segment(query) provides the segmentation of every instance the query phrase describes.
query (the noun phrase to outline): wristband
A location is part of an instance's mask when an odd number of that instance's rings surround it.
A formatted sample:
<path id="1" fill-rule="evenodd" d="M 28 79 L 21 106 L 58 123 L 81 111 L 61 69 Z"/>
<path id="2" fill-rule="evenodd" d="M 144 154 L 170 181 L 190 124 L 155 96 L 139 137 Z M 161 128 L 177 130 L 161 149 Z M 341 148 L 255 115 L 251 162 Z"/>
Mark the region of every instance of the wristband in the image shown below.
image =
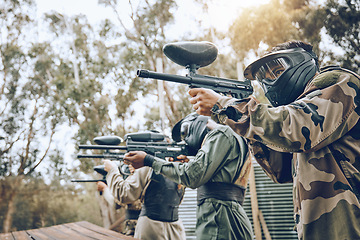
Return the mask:
<path id="1" fill-rule="evenodd" d="M 147 154 L 144 159 L 144 166 L 148 166 L 151 167 L 155 159 L 154 160 L 154 156 Z"/>

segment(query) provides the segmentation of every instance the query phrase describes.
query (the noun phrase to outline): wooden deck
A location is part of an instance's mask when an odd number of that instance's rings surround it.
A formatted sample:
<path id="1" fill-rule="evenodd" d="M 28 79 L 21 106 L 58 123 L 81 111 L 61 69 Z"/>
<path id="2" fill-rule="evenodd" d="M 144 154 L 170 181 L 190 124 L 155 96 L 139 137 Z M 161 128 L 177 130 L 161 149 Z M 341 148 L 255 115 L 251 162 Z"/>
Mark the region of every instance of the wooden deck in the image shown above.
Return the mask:
<path id="1" fill-rule="evenodd" d="M 0 240 L 58 240 L 62 239 L 81 240 L 92 240 L 96 239 L 107 240 L 135 240 L 135 238 L 123 235 L 119 233 L 96 225 L 85 221 L 80 222 L 68 223 L 67 224 L 57 225 L 50 227 L 20 231 L 13 232 L 9 233 L 4 233 L 0 234 Z"/>

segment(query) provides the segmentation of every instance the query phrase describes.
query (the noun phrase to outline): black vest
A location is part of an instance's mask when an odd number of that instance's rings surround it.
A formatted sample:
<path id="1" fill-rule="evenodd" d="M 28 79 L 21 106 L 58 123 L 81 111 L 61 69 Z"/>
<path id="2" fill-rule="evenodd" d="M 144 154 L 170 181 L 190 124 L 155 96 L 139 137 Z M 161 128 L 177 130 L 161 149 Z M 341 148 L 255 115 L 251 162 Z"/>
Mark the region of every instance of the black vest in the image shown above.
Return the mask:
<path id="1" fill-rule="evenodd" d="M 182 186 L 179 190 L 178 184 L 164 177 L 164 176 L 153 173 L 148 187 L 146 190 L 140 216 L 146 216 L 153 220 L 168 222 L 173 222 L 178 220 L 178 208 L 183 196 L 184 192 Z"/>

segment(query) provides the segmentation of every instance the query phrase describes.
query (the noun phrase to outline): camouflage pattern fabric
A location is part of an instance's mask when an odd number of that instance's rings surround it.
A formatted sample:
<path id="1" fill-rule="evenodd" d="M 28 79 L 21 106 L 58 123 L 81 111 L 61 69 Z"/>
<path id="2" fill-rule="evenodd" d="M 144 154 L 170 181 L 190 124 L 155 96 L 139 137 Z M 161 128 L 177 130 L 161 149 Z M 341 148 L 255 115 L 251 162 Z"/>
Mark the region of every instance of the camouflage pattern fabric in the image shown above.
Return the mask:
<path id="1" fill-rule="evenodd" d="M 239 134 L 250 140 L 252 153 L 268 175 L 276 182 L 288 182 L 291 178 L 289 161 L 292 161 L 294 171 L 292 175 L 294 186 L 293 191 L 294 213 L 299 239 L 360 239 L 360 205 L 355 193 L 359 190 L 360 150 L 360 123 L 359 119 L 360 111 L 360 79 L 347 71 L 333 70 L 318 75 L 310 82 L 302 95 L 294 102 L 288 105 L 276 107 L 259 103 L 252 97 L 241 100 L 224 97 L 219 100 L 212 110 L 212 118 L 231 127 Z"/>
<path id="2" fill-rule="evenodd" d="M 135 232 L 136 224 L 137 224 L 137 220 L 132 219 L 128 219 L 124 221 L 124 229 L 122 233 L 125 235 L 130 236 L 134 236 Z"/>
<path id="3" fill-rule="evenodd" d="M 126 219 L 124 222 L 124 227 L 123 234 L 127 235 L 132 236 L 134 235 L 137 221 L 137 219 Z M 130 204 L 127 204 L 126 206 L 128 210 L 132 210 L 139 211 L 140 214 L 140 212 L 142 203 L 140 199 L 139 199 L 134 202 Z"/>

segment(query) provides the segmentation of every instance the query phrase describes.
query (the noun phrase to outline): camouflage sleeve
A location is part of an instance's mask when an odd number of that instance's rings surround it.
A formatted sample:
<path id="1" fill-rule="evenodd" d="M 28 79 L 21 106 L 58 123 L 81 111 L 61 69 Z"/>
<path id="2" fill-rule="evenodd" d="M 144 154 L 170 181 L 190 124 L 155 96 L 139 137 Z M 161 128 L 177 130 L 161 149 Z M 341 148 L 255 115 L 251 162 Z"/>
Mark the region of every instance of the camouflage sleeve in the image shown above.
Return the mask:
<path id="1" fill-rule="evenodd" d="M 255 159 L 259 164 L 270 179 L 276 183 L 287 183 L 292 182 L 293 178 L 292 177 L 292 163 L 293 153 L 286 153 L 275 151 L 267 147 L 259 142 L 252 142 L 249 143 L 251 151 Z"/>
<path id="2" fill-rule="evenodd" d="M 228 106 L 234 105 L 238 103 L 238 100 L 234 98 L 222 96 L 218 101 L 213 107 L 211 110 L 211 118 L 216 122 L 221 124 L 225 124 L 225 122 L 228 118 L 228 114 L 231 118 L 231 111 L 236 111 L 235 109 L 230 107 L 228 109 Z M 236 119 L 235 115 L 233 118 Z"/>
<path id="3" fill-rule="evenodd" d="M 354 75 L 340 71 L 332 71 L 321 74 L 314 79 L 300 98 L 292 104 L 276 107 L 265 104 L 260 104 L 253 98 L 233 101 L 224 107 L 218 104 L 213 107 L 213 114 L 221 123 L 225 123 L 234 129 L 234 131 L 250 140 L 257 141 L 276 151 L 285 152 L 292 152 L 315 151 L 335 141 L 344 135 L 356 124 L 359 119 L 360 110 L 358 105 L 360 102 L 359 90 L 360 82 Z"/>

